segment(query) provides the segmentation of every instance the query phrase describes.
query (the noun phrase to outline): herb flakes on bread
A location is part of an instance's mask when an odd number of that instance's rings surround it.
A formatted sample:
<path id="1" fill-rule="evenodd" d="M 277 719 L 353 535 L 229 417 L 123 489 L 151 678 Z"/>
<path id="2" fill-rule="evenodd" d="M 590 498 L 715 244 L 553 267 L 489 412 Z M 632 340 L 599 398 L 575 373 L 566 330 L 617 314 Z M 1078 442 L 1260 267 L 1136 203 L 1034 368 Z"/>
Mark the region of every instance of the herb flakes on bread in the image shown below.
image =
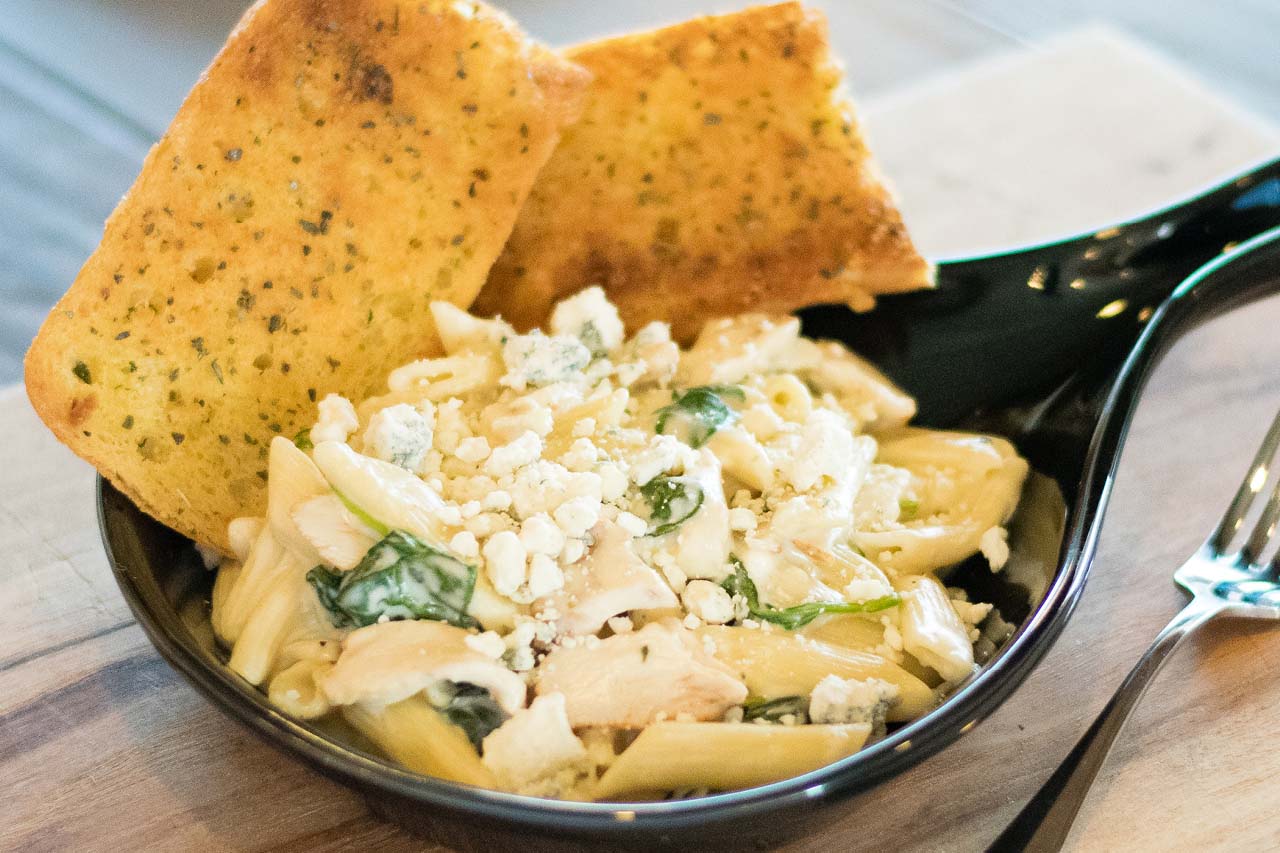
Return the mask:
<path id="1" fill-rule="evenodd" d="M 379 390 L 388 368 L 427 354 L 437 346 L 427 307 L 435 299 L 470 305 L 498 254 L 537 172 L 578 110 L 587 76 L 581 69 L 527 40 L 508 18 L 481 3 L 407 0 L 264 0 L 249 10 L 149 155 L 137 180 L 107 222 L 103 240 L 44 324 L 26 358 L 29 398 L 52 431 L 156 518 L 198 541 L 226 549 L 226 524 L 232 517 L 263 513 L 267 448 L 274 434 L 290 435 L 313 420 L 316 400 L 333 391 L 359 400 Z"/>
<path id="2" fill-rule="evenodd" d="M 554 302 L 589 284 L 602 284 L 630 329 L 656 319 L 671 322 L 676 338 L 689 342 L 707 318 L 747 311 L 786 312 L 817 303 L 848 303 L 860 310 L 871 307 L 874 295 L 927 287 L 932 270 L 914 249 L 892 198 L 877 173 L 849 103 L 840 92 L 841 72 L 830 55 L 822 14 L 793 2 L 693 20 L 651 32 L 621 36 L 568 49 L 566 55 L 593 73 L 586 106 L 540 174 L 507 245 L 474 309 L 500 315 L 524 329 L 541 325 Z"/>

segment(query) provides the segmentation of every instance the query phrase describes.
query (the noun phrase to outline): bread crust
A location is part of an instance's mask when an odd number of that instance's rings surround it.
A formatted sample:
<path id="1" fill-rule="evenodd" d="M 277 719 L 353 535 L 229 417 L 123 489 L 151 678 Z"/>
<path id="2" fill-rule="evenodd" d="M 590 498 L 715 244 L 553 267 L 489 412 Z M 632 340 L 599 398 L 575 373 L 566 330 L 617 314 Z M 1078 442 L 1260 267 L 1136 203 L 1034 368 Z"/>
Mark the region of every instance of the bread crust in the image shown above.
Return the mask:
<path id="1" fill-rule="evenodd" d="M 138 178 L 106 223 L 102 241 L 44 324 L 26 356 L 25 373 L 29 398 L 50 429 L 154 517 L 196 540 L 225 550 L 227 521 L 265 510 L 266 450 L 274 434 L 292 435 L 314 419 L 314 403 L 331 391 L 359 399 L 379 390 L 390 367 L 435 351 L 427 304 L 436 298 L 469 305 L 499 252 L 538 171 L 578 111 L 588 76 L 580 67 L 529 41 L 507 17 L 482 4 L 425 0 L 262 0 L 246 13 L 147 158 Z"/>
<path id="2" fill-rule="evenodd" d="M 797 3 L 782 3 L 582 45 L 565 52 L 595 75 L 581 119 L 569 129 L 538 179 L 505 250 L 477 302 L 476 311 L 502 315 L 522 329 L 540 325 L 556 300 L 589 284 L 603 284 L 631 329 L 653 320 L 669 320 L 678 339 L 688 342 L 710 317 L 747 311 L 785 312 L 816 303 L 842 303 L 869 309 L 874 295 L 928 286 L 932 268 L 915 250 L 890 193 L 879 178 L 848 101 L 840 94 L 841 72 L 829 54 L 825 18 Z"/>

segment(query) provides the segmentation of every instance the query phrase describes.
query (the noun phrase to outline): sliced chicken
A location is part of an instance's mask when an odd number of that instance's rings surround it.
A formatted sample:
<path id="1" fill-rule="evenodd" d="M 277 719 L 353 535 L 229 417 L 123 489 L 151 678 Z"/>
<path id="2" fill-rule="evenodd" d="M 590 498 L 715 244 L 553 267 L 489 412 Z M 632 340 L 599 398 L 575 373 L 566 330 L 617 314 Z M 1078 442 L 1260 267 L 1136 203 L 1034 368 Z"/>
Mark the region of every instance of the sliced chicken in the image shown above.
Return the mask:
<path id="1" fill-rule="evenodd" d="M 545 780 L 566 768 L 587 762 L 588 753 L 581 740 L 573 732 L 566 714 L 564 696 L 555 693 L 537 697 L 528 708 L 516 714 L 487 736 L 483 741 L 482 762 L 508 790 L 521 791 L 539 780 Z"/>
<path id="2" fill-rule="evenodd" d="M 567 715 L 573 728 L 596 726 L 640 728 L 660 718 L 672 719 L 683 715 L 696 720 L 719 720 L 727 709 L 746 700 L 747 687 L 724 665 L 705 652 L 693 633 L 675 624 L 652 623 L 637 632 L 615 635 L 601 641 L 560 647 L 547 656 L 537 670 L 537 692 L 541 695 L 563 693 Z"/>
<path id="3" fill-rule="evenodd" d="M 617 525 L 603 522 L 591 530 L 596 542 L 585 559 L 564 569 L 565 583 L 561 590 L 545 601 L 559 614 L 558 627 L 562 633 L 572 635 L 594 634 L 599 631 L 610 617 L 635 610 L 665 609 L 678 606 L 677 598 L 669 586 L 659 574 L 636 556 L 632 549 L 630 534 Z"/>
<path id="4" fill-rule="evenodd" d="M 352 632 L 344 641 L 342 651 L 333 669 L 319 685 L 333 705 L 361 704 L 383 706 L 401 701 L 422 691 L 439 681 L 473 684 L 487 689 L 500 707 L 512 715 L 525 706 L 526 687 L 520 676 L 506 668 L 501 662 L 475 649 L 467 641 L 470 632 L 443 622 L 421 620 L 389 622 L 371 625 Z"/>

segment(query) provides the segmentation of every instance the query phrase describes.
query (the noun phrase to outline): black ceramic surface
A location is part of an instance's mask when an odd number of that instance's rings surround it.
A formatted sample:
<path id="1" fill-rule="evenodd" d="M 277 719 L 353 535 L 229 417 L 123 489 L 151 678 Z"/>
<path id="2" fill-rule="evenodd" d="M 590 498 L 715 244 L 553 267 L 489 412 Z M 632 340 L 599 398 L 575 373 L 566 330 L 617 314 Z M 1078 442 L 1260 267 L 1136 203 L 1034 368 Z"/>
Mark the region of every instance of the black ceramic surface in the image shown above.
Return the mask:
<path id="1" fill-rule="evenodd" d="M 1039 500 L 1020 519 L 1011 538 L 1017 555 L 1046 564 L 1045 584 L 1029 593 L 1006 577 L 963 565 L 951 579 L 998 605 L 1019 629 L 985 666 L 932 713 L 845 760 L 800 777 L 749 790 L 684 801 L 624 804 L 560 803 L 477 789 L 419 776 L 331 738 L 314 725 L 291 719 L 270 706 L 262 693 L 226 669 L 208 622 L 211 579 L 189 542 L 145 516 L 111 486 L 100 482 L 100 515 L 106 549 L 124 596 L 160 653 L 219 707 L 276 745 L 365 794 L 375 811 L 413 830 L 461 849 L 510 849 L 535 834 L 563 840 L 592 839 L 592 849 L 673 846 L 739 850 L 770 845 L 831 814 L 820 806 L 864 791 L 949 744 L 1003 701 L 1050 647 L 1078 599 L 1092 558 L 1119 453 L 1140 389 L 1154 364 L 1179 336 L 1207 318 L 1280 289 L 1280 228 L 1280 188 L 1280 163 L 1272 162 L 1168 211 L 1078 238 L 1004 254 L 939 264 L 937 290 L 888 298 L 869 316 L 826 307 L 804 312 L 807 333 L 844 340 L 876 362 L 920 401 L 919 424 L 976 427 L 1008 435 L 1037 470 L 1051 476 L 1065 501 L 1065 516 Z"/>

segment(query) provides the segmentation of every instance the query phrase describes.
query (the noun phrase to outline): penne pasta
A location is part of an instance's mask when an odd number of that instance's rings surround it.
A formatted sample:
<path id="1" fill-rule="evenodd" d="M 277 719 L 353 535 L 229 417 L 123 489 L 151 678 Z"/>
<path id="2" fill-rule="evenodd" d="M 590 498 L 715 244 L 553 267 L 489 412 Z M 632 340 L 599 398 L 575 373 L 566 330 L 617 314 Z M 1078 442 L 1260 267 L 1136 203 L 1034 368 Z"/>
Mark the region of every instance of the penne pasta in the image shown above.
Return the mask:
<path id="1" fill-rule="evenodd" d="M 302 719 L 316 719 L 328 713 L 332 707 L 318 683 L 332 667 L 332 663 L 319 659 L 305 659 L 298 661 L 271 678 L 268 693 L 269 699 L 287 713 Z"/>
<path id="2" fill-rule="evenodd" d="M 760 492 L 772 487 L 775 481 L 775 467 L 762 446 L 751 434 L 739 427 L 730 427 L 718 431 L 710 440 L 707 446 L 720 462 L 725 475 L 733 478 L 755 491 Z"/>
<path id="3" fill-rule="evenodd" d="M 312 460 L 289 439 L 277 435 L 271 442 L 269 460 L 268 499 L 267 520 L 276 542 L 292 551 L 305 562 L 314 565 L 322 560 L 316 549 L 303 535 L 290 515 L 299 504 L 316 497 L 331 494 L 331 489 Z"/>
<path id="4" fill-rule="evenodd" d="M 497 787 L 492 773 L 480 762 L 480 757 L 460 728 L 451 724 L 420 695 L 383 707 L 351 705 L 342 708 L 343 717 L 394 760 L 411 770 L 451 781 L 484 787 Z"/>
<path id="5" fill-rule="evenodd" d="M 227 643 L 234 644 L 242 633 L 249 618 L 269 589 L 283 575 L 293 571 L 305 571 L 307 567 L 289 554 L 277 541 L 269 526 L 263 529 L 240 570 L 234 584 L 228 589 L 215 625 L 219 636 Z"/>
<path id="6" fill-rule="evenodd" d="M 856 614 L 824 616 L 809 625 L 800 629 L 797 634 L 819 642 L 844 648 L 860 650 L 875 653 L 875 649 L 884 644 L 884 627 L 879 620 Z"/>
<path id="7" fill-rule="evenodd" d="M 315 446 L 313 453 L 316 464 L 334 490 L 374 527 L 404 530 L 426 541 L 437 542 L 445 538 L 445 529 L 436 516 L 444 504 L 440 497 L 421 479 L 393 464 L 357 453 L 341 442 L 323 442 Z"/>
<path id="8" fill-rule="evenodd" d="M 975 668 L 972 638 L 991 605 L 954 601 L 932 573 L 982 551 L 994 567 L 1008 557 L 1006 520 L 1017 502 L 1027 467 L 1007 442 L 975 435 L 903 428 L 873 435 L 868 430 L 896 425 L 910 407 L 871 370 L 828 345 L 800 340 L 796 320 L 752 315 L 711 323 L 694 351 L 682 353 L 660 325 L 630 339 L 601 291 L 590 289 L 557 307 L 550 333 L 519 334 L 500 320 L 481 320 L 437 304 L 449 357 L 412 363 L 391 374 L 391 393 L 357 408 L 336 394 L 324 398 L 309 445 L 278 438 L 272 443 L 266 520 L 241 519 L 232 533 L 238 556 L 223 566 L 213 594 L 214 630 L 231 648 L 230 667 L 299 720 L 341 716 L 392 760 L 418 773 L 533 796 L 577 800 L 660 797 L 765 784 L 822 767 L 885 735 L 885 724 L 917 720 Z"/>
<path id="9" fill-rule="evenodd" d="M 872 728 L 867 724 L 783 726 L 748 723 L 706 723 L 662 722 L 649 725 L 606 771 L 593 791 L 594 799 L 617 799 L 622 795 L 699 788 L 721 791 L 734 790 L 774 782 L 813 770 L 856 752 L 866 741 Z"/>
<path id="10" fill-rule="evenodd" d="M 237 561 L 228 561 L 223 563 L 217 572 L 211 594 L 211 622 L 215 635 L 221 639 L 225 639 L 225 633 L 222 626 L 227 610 L 226 603 L 232 590 L 238 582 L 243 570 L 243 564 Z"/>
<path id="11" fill-rule="evenodd" d="M 913 510 L 919 519 L 882 529 L 856 530 L 852 541 L 865 553 L 902 573 L 921 574 L 952 566 L 980 550 L 984 533 L 1005 523 L 1017 505 L 1029 467 L 1006 440 L 978 435 L 908 428 L 881 442 L 877 459 L 882 463 L 903 467 L 916 475 L 920 500 Z"/>
<path id="12" fill-rule="evenodd" d="M 766 698 L 808 695 L 819 681 L 832 674 L 844 679 L 880 679 L 898 687 L 898 699 L 888 708 L 889 721 L 910 720 L 924 714 L 936 704 L 935 694 L 928 686 L 896 664 L 873 652 L 837 646 L 782 631 L 733 627 L 708 627 L 699 629 L 698 634 L 712 641 L 715 657 L 741 675 L 751 695 Z"/>
<path id="13" fill-rule="evenodd" d="M 290 625 L 297 613 L 304 584 L 299 570 L 289 564 L 290 558 L 286 557 L 284 565 L 286 569 L 278 575 L 249 614 L 242 633 L 236 638 L 229 664 L 231 669 L 253 684 L 262 684 L 272 671 L 277 655 L 285 643 Z"/>
<path id="14" fill-rule="evenodd" d="M 904 426 L 916 412 L 915 401 L 896 386 L 873 365 L 835 342 L 825 341 L 814 344 L 816 356 L 812 365 L 801 369 L 802 374 L 821 391 L 832 393 L 846 410 L 861 421 L 868 432 L 878 433 Z"/>
<path id="15" fill-rule="evenodd" d="M 908 578 L 902 586 L 903 600 L 900 627 L 904 649 L 922 663 L 938 672 L 946 681 L 960 681 L 972 674 L 974 667 L 973 647 L 966 628 L 952 606 L 946 591 L 938 581 L 928 575 Z"/>

